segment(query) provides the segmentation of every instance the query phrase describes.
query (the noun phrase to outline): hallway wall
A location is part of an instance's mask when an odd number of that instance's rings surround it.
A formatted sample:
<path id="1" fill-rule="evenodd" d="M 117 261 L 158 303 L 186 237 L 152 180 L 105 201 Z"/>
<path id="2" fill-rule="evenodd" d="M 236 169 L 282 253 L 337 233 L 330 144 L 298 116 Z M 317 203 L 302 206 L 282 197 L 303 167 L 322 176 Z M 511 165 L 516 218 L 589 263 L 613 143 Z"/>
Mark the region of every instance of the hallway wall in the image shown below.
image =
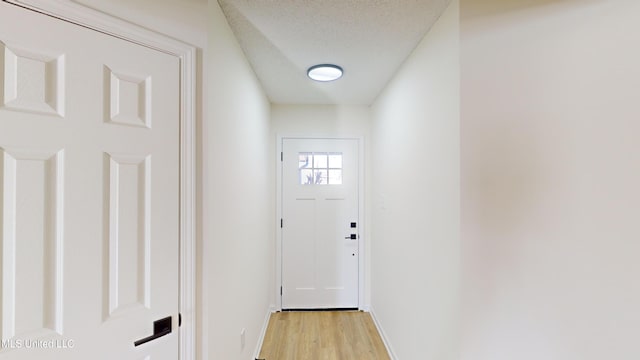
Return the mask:
<path id="1" fill-rule="evenodd" d="M 634 0 L 555 0 L 536 1 L 462 0 L 461 96 L 462 172 L 463 324 L 462 360 L 599 360 L 603 359 L 634 360 L 640 358 L 638 339 L 640 332 L 640 225 L 640 91 L 639 2 Z"/>
<path id="2" fill-rule="evenodd" d="M 268 179 L 272 157 L 269 152 L 269 127 L 270 105 L 216 1 L 210 0 L 208 18 L 207 89 L 206 100 L 208 112 L 202 127 L 202 218 L 203 328 L 203 341 L 200 359 L 246 360 L 252 358 L 270 304 L 271 292 L 272 244 L 270 237 L 273 211 L 270 207 L 273 190 Z M 246 343 L 242 349 L 240 331 L 246 328 Z"/>
<path id="3" fill-rule="evenodd" d="M 415 50 L 373 106 L 372 145 L 373 212 L 372 227 L 372 309 L 398 359 L 457 360 L 457 323 L 459 268 L 459 30 L 458 1 L 454 1 Z"/>

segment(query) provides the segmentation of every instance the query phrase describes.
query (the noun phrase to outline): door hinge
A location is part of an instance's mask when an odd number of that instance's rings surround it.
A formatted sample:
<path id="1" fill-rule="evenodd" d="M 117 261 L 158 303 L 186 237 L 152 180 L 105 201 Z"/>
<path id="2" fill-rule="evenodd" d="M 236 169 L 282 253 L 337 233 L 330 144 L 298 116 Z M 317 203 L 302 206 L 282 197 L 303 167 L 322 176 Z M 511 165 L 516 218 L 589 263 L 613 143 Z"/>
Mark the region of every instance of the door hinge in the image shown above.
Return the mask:
<path id="1" fill-rule="evenodd" d="M 182 316 L 180 312 L 178 315 L 178 326 L 181 327 L 182 323 Z"/>
<path id="2" fill-rule="evenodd" d="M 281 152 L 281 163 L 283 160 L 283 152 Z"/>
<path id="3" fill-rule="evenodd" d="M 283 220 L 281 217 L 281 228 L 283 228 Z"/>
<path id="4" fill-rule="evenodd" d="M 281 285 L 280 290 L 280 294 L 282 297 L 283 293 L 283 288 Z"/>

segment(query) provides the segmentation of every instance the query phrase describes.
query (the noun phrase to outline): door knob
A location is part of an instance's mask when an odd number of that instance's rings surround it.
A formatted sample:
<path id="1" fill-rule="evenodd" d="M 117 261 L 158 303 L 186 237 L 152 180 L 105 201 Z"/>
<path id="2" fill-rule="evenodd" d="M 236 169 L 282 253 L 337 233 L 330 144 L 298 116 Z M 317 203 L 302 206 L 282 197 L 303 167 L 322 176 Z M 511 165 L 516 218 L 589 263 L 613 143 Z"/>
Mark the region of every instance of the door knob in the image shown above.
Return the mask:
<path id="1" fill-rule="evenodd" d="M 170 316 L 153 322 L 154 331 L 152 335 L 134 342 L 134 346 L 138 346 L 146 343 L 166 335 L 170 334 L 172 331 L 172 317 Z"/>
<path id="2" fill-rule="evenodd" d="M 356 234 L 352 234 L 349 236 L 345 237 L 345 239 L 355 240 L 357 239 L 357 235 Z"/>

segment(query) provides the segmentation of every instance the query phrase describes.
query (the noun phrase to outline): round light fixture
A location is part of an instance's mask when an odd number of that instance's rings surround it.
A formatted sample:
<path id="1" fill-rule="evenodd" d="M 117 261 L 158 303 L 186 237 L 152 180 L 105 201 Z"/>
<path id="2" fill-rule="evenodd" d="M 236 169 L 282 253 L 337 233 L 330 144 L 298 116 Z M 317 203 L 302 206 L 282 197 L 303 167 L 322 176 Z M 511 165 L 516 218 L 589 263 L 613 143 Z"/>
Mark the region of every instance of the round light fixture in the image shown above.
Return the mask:
<path id="1" fill-rule="evenodd" d="M 323 82 L 327 82 L 336 80 L 342 77 L 343 73 L 343 69 L 337 65 L 329 64 L 319 64 L 321 65 L 316 65 L 309 68 L 307 73 L 308 77 L 316 81 Z"/>

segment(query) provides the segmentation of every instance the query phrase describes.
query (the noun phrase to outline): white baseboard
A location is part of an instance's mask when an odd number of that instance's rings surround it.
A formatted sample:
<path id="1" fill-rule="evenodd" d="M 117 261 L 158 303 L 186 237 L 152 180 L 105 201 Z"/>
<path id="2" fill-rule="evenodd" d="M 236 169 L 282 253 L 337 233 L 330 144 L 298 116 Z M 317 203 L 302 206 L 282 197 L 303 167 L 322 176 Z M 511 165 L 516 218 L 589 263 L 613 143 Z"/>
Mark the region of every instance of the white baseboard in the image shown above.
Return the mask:
<path id="1" fill-rule="evenodd" d="M 254 354 L 253 359 L 258 359 L 260 354 L 268 326 L 269 321 L 271 314 L 275 312 L 275 308 L 271 307 L 272 308 L 269 308 L 264 320 L 262 328 L 258 340 Z"/>
<path id="2" fill-rule="evenodd" d="M 378 320 L 375 314 L 374 308 L 370 308 L 369 311 L 376 327 L 380 335 L 391 360 L 398 360 L 398 358 L 395 354 L 387 336 Z"/>

